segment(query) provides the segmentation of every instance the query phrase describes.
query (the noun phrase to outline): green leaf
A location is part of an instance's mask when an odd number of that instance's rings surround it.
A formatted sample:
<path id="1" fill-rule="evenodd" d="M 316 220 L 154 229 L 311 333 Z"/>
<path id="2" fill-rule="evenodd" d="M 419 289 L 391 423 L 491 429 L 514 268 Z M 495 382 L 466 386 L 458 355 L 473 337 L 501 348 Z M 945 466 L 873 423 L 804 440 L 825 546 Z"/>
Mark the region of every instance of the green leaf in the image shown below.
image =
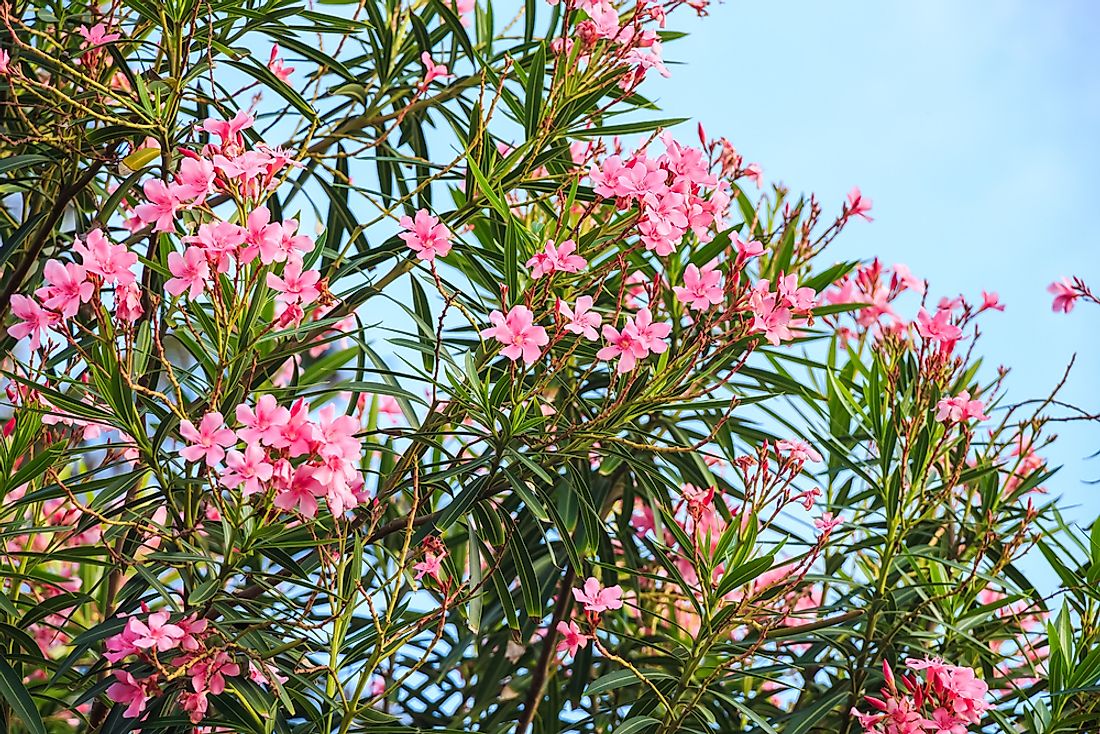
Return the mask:
<path id="1" fill-rule="evenodd" d="M 4 659 L 0 656 L 0 694 L 19 718 L 34 734 L 46 734 L 46 729 L 40 714 L 33 700 L 17 674 Z"/>

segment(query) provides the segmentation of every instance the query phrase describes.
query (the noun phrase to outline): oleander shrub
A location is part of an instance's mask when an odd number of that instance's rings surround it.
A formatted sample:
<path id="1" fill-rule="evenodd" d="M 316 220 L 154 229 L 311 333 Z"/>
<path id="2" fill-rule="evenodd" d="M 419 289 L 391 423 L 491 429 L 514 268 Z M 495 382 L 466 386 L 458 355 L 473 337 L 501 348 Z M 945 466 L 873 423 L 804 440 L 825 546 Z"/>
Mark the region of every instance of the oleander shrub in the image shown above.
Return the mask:
<path id="1" fill-rule="evenodd" d="M 1100 526 L 1060 515 L 1053 469 L 1042 457 L 1057 399 L 1010 402 L 1005 373 L 981 365 L 977 325 L 1004 310 L 993 293 L 941 299 L 903 265 L 834 261 L 828 245 L 848 227 L 870 226 L 872 202 L 856 188 L 837 206 L 773 185 L 725 139 L 662 116 L 647 96 L 670 74 L 661 58 L 679 17 L 706 11 L 706 1 L 489 4 L 427 0 L 56 3 L 16 0 L 0 8 L 3 379 L 0 451 L 0 730 L 7 732 L 680 732 L 839 733 L 1088 732 L 1100 721 Z M 1092 295 L 1080 280 L 1051 286 L 1061 311 Z"/>

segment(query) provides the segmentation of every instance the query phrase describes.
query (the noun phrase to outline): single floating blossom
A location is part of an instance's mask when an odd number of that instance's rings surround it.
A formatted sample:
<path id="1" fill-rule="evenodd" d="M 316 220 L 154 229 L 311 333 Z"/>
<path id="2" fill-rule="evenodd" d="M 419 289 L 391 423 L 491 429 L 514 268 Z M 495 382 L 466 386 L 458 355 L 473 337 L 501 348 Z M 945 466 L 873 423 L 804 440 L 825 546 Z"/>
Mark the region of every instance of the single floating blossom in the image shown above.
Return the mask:
<path id="1" fill-rule="evenodd" d="M 950 424 L 976 419 L 980 421 L 987 420 L 988 416 L 983 413 L 984 406 L 981 400 L 971 399 L 969 391 L 964 390 L 954 397 L 945 397 L 938 401 L 937 408 L 936 420 Z"/>
<path id="2" fill-rule="evenodd" d="M 862 195 L 859 187 L 853 187 L 847 196 L 847 202 L 845 208 L 845 216 L 859 216 L 869 222 L 874 221 L 868 214 L 872 208 L 872 200 Z"/>
<path id="3" fill-rule="evenodd" d="M 399 221 L 399 225 L 407 231 L 398 235 L 405 242 L 410 249 L 417 253 L 418 259 L 432 262 L 437 256 L 444 257 L 451 251 L 451 233 L 448 228 L 426 210 L 422 209 L 415 212 L 415 219 L 405 215 Z"/>
<path id="4" fill-rule="evenodd" d="M 203 417 L 198 429 L 188 420 L 182 420 L 180 426 L 180 434 L 191 444 L 181 449 L 180 454 L 186 461 L 195 462 L 202 460 L 209 466 L 214 466 L 225 457 L 225 447 L 232 446 L 238 442 L 234 431 L 225 427 L 224 418 L 220 412 L 210 412 Z"/>
<path id="5" fill-rule="evenodd" d="M 279 79 L 284 82 L 288 82 L 290 76 L 294 71 L 294 67 L 287 67 L 282 59 L 278 57 L 279 51 L 279 46 L 275 43 L 272 47 L 267 65 L 268 69 Z"/>
<path id="6" fill-rule="evenodd" d="M 563 328 L 570 333 L 584 336 L 588 341 L 596 341 L 600 338 L 597 329 L 602 324 L 602 315 L 598 312 L 592 310 L 593 300 L 592 296 L 580 296 L 577 300 L 575 305 L 572 309 L 563 301 L 558 301 L 558 312 L 567 320 Z"/>
<path id="7" fill-rule="evenodd" d="M 1076 301 L 1081 295 L 1069 278 L 1062 278 L 1062 280 L 1051 283 L 1046 290 L 1054 296 L 1052 304 L 1052 311 L 1057 312 L 1069 313 L 1073 310 Z"/>
<path id="8" fill-rule="evenodd" d="M 426 51 L 421 54 L 421 61 L 425 67 L 425 76 L 421 86 L 426 88 L 430 83 L 436 79 L 440 79 L 444 80 L 455 77 L 449 71 L 448 67 L 443 64 L 436 64 L 433 60 L 429 52 Z"/>
<path id="9" fill-rule="evenodd" d="M 565 652 L 572 657 L 576 657 L 577 651 L 586 647 L 590 637 L 582 633 L 580 629 L 576 623 L 572 621 L 569 622 L 561 621 L 556 625 L 556 630 L 561 636 L 556 648 L 558 652 Z"/>
<path id="10" fill-rule="evenodd" d="M 490 315 L 490 321 L 494 325 L 480 332 L 482 337 L 493 338 L 505 346 L 501 351 L 502 355 L 513 361 L 522 359 L 527 366 L 537 361 L 541 355 L 541 348 L 550 341 L 544 328 L 533 323 L 533 314 L 527 307 L 520 305 L 512 308 L 506 315 L 495 309 Z"/>
<path id="11" fill-rule="evenodd" d="M 599 581 L 593 577 L 589 577 L 584 583 L 582 589 L 573 589 L 572 593 L 576 601 L 582 605 L 587 612 L 598 613 L 610 610 L 615 610 L 622 607 L 622 588 L 617 585 L 606 588 L 602 587 Z"/>

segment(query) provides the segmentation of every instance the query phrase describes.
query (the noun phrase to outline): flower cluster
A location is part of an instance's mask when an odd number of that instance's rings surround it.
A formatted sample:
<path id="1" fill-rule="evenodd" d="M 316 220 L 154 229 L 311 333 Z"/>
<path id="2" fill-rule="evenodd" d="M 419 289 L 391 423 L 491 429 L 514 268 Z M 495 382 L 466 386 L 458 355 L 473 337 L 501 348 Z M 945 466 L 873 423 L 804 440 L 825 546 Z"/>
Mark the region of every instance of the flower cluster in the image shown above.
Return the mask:
<path id="1" fill-rule="evenodd" d="M 963 734 L 972 726 L 980 723 L 984 712 L 989 708 L 987 684 L 975 676 L 974 669 L 947 664 L 936 658 L 926 658 L 921 660 L 909 660 L 906 665 L 911 671 L 924 672 L 924 682 L 920 681 L 916 673 L 900 676 L 900 688 L 888 662 L 883 665 L 886 684 L 879 697 L 866 696 L 866 701 L 878 713 L 864 713 L 856 709 L 852 710 L 866 734 Z"/>
<path id="2" fill-rule="evenodd" d="M 580 588 L 571 589 L 574 600 L 581 605 L 584 612 L 584 629 L 574 621 L 560 621 L 555 628 L 560 637 L 557 647 L 558 651 L 575 657 L 578 650 L 584 648 L 590 640 L 594 639 L 595 630 L 599 625 L 602 613 L 621 609 L 623 605 L 621 587 L 617 585 L 604 588 L 596 577 L 589 577 Z"/>
<path id="3" fill-rule="evenodd" d="M 635 204 L 639 211 L 637 227 L 640 238 L 646 248 L 663 257 L 670 255 L 690 230 L 701 243 L 711 241 L 713 228 L 721 228 L 730 200 L 727 182 L 712 174 L 710 164 L 702 150 L 682 145 L 666 133 L 662 138 L 667 151 L 656 158 L 650 158 L 643 147 L 625 160 L 618 155 L 608 156 L 589 173 L 596 195 L 615 200 L 621 209 Z"/>
<path id="4" fill-rule="evenodd" d="M 105 657 L 111 663 L 141 663 L 152 668 L 152 672 L 138 679 L 129 669 L 114 670 L 115 680 L 108 689 L 108 695 L 113 701 L 126 705 L 124 717 L 141 718 L 149 701 L 159 696 L 170 681 L 182 677 L 188 679 L 191 688 L 178 693 L 177 702 L 195 724 L 201 722 L 208 708 L 208 696 L 221 694 L 226 688 L 226 679 L 240 675 L 241 669 L 233 656 L 226 650 L 224 641 L 213 633 L 207 620 L 190 616 L 172 621 L 169 611 L 159 611 L 147 615 L 144 619 L 135 616 L 129 618 L 123 631 L 107 639 Z"/>
<path id="5" fill-rule="evenodd" d="M 274 506 L 285 511 L 296 511 L 306 518 L 316 517 L 319 499 L 324 498 L 334 516 L 339 517 L 365 500 L 362 477 L 358 469 L 362 448 L 356 434 L 361 427 L 354 417 L 338 414 L 334 405 L 326 405 L 311 419 L 309 403 L 300 398 L 289 407 L 280 406 L 273 395 L 264 395 L 253 405 L 242 403 L 236 407 L 235 416 L 240 427 L 234 430 L 227 427 L 223 416 L 217 412 L 206 413 L 197 427 L 187 419 L 181 422 L 180 433 L 188 443 L 178 453 L 188 462 L 199 462 L 217 470 L 220 483 L 227 488 L 240 491 L 243 497 L 272 493 Z M 242 451 L 236 448 L 241 441 L 245 445 Z"/>

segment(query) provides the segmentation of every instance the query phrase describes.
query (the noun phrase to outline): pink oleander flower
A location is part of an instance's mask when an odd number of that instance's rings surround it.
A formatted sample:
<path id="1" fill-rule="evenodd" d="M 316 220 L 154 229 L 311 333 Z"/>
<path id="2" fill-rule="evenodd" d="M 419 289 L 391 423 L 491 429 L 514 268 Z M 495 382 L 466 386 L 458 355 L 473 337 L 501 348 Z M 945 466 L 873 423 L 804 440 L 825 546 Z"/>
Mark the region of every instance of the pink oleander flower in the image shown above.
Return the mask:
<path id="1" fill-rule="evenodd" d="M 592 296 L 580 296 L 572 309 L 563 301 L 558 301 L 558 312 L 567 320 L 563 327 L 568 332 L 583 336 L 590 341 L 597 341 L 599 337 L 598 328 L 602 322 L 602 315 L 598 312 L 592 310 L 593 300 Z"/>
<path id="2" fill-rule="evenodd" d="M 576 657 L 578 649 L 583 649 L 587 644 L 590 638 L 582 632 L 576 623 L 572 621 L 569 622 L 561 621 L 556 625 L 556 630 L 561 636 L 556 648 L 558 652 L 565 652 L 572 657 Z"/>
<path id="3" fill-rule="evenodd" d="M 9 53 L 1 48 L 0 51 L 0 74 L 5 76 L 11 74 L 11 68 L 10 64 L 11 60 Z"/>
<path id="4" fill-rule="evenodd" d="M 38 350 L 41 345 L 42 334 L 59 321 L 58 315 L 43 309 L 37 301 L 30 297 L 19 294 L 13 294 L 10 299 L 10 307 L 12 314 L 20 320 L 8 328 L 7 332 L 12 338 L 19 339 L 30 337 L 30 350 Z"/>
<path id="5" fill-rule="evenodd" d="M 987 420 L 988 416 L 983 413 L 984 406 L 981 400 L 971 399 L 969 391 L 964 390 L 954 397 L 945 397 L 938 401 L 937 408 L 936 420 L 950 424 L 976 419 L 980 421 Z"/>
<path id="6" fill-rule="evenodd" d="M 797 463 L 802 464 L 808 461 L 818 463 L 822 461 L 822 456 L 811 446 L 807 443 L 800 440 L 780 440 L 776 442 L 776 450 L 780 455 L 785 455 L 788 460 Z"/>
<path id="7" fill-rule="evenodd" d="M 1076 300 L 1081 296 L 1080 292 L 1075 288 L 1073 283 L 1068 277 L 1050 284 L 1047 289 L 1049 293 L 1054 295 L 1052 306 L 1052 311 L 1067 313 L 1071 312 L 1075 305 Z"/>
<path id="8" fill-rule="evenodd" d="M 85 272 L 101 277 L 105 285 L 114 284 L 125 286 L 136 282 L 136 277 L 131 269 L 138 259 L 136 254 L 129 251 L 124 244 L 111 244 L 101 229 L 97 228 L 85 234 L 83 243 L 78 237 L 73 244 L 73 251 L 80 255 Z"/>
<path id="9" fill-rule="evenodd" d="M 98 23 L 90 28 L 85 25 L 78 26 L 77 30 L 84 40 L 79 44 L 82 50 L 112 42 L 119 39 L 120 35 L 116 33 L 108 32 L 107 27 L 102 23 Z"/>
<path id="10" fill-rule="evenodd" d="M 168 269 L 174 277 L 168 280 L 165 285 L 165 290 L 170 294 L 177 297 L 186 291 L 191 299 L 196 299 L 203 293 L 211 273 L 206 253 L 202 248 L 195 246 L 189 246 L 182 255 L 176 252 L 168 253 Z"/>
<path id="11" fill-rule="evenodd" d="M 995 310 L 1003 312 L 1005 310 L 1005 306 L 999 302 L 999 295 L 995 292 L 989 292 L 982 290 L 982 304 L 979 311 L 991 310 Z"/>
<path id="12" fill-rule="evenodd" d="M 531 278 L 537 279 L 555 272 L 574 273 L 580 272 L 587 266 L 587 262 L 584 258 L 574 254 L 576 246 L 573 240 L 566 240 L 556 247 L 554 240 L 548 240 L 544 247 L 543 251 L 537 253 L 526 262 L 526 267 L 531 269 Z"/>
<path id="13" fill-rule="evenodd" d="M 602 331 L 603 337 L 609 344 L 597 351 L 597 358 L 603 360 L 618 359 L 616 370 L 619 375 L 632 371 L 636 366 L 638 360 L 646 357 L 649 353 L 645 346 L 629 325 L 623 328 L 621 332 L 610 325 L 604 325 Z"/>
<path id="14" fill-rule="evenodd" d="M 240 674 L 240 668 L 225 651 L 219 650 L 211 657 L 192 666 L 189 672 L 193 689 L 198 693 L 212 693 L 219 696 L 225 689 L 225 676 L 234 677 Z"/>
<path id="15" fill-rule="evenodd" d="M 299 466 L 294 472 L 289 482 L 281 488 L 274 501 L 274 505 L 279 508 L 288 511 L 296 510 L 306 518 L 311 519 L 316 516 L 318 508 L 317 498 L 325 495 L 327 491 L 314 477 L 311 467 L 306 466 Z"/>
<path id="16" fill-rule="evenodd" d="M 183 206 L 178 190 L 170 187 L 164 181 L 155 178 L 144 181 L 143 190 L 147 202 L 134 206 L 134 213 L 143 224 L 154 224 L 154 232 L 175 232 L 175 218 L 177 213 Z"/>
<path id="17" fill-rule="evenodd" d="M 243 485 L 242 496 L 248 496 L 262 492 L 266 483 L 270 481 L 273 475 L 274 468 L 267 460 L 267 455 L 263 448 L 257 444 L 253 443 L 246 447 L 243 453 L 231 449 L 227 453 L 225 461 L 228 471 L 221 476 L 221 483 L 230 489 L 235 489 Z"/>
<path id="18" fill-rule="evenodd" d="M 290 76 L 294 71 L 294 67 L 287 67 L 282 59 L 278 57 L 279 51 L 278 45 L 274 44 L 271 50 L 267 66 L 277 78 L 284 82 L 288 82 Z"/>
<path id="19" fill-rule="evenodd" d="M 437 64 L 433 61 L 429 52 L 426 51 L 421 54 L 421 61 L 425 67 L 425 76 L 422 82 L 422 86 L 427 87 L 430 83 L 436 79 L 442 79 L 444 80 L 455 77 L 449 71 L 448 67 L 443 64 Z"/>
<path id="20" fill-rule="evenodd" d="M 215 221 L 203 223 L 199 226 L 196 235 L 183 237 L 182 240 L 185 244 L 198 246 L 206 256 L 207 261 L 220 273 L 228 272 L 231 258 L 235 256 L 246 242 L 247 230 L 231 222 Z"/>
<path id="21" fill-rule="evenodd" d="M 911 290 L 922 295 L 926 292 L 926 282 L 912 274 L 908 266 L 904 264 L 898 263 L 893 266 L 893 281 L 899 288 Z"/>
<path id="22" fill-rule="evenodd" d="M 586 611 L 596 613 L 622 608 L 622 588 L 617 585 L 603 589 L 597 578 L 591 577 L 584 582 L 582 589 L 573 589 L 572 593 L 575 600 L 583 605 Z"/>
<path id="23" fill-rule="evenodd" d="M 151 678 L 140 680 L 135 679 L 132 674 L 124 670 L 117 670 L 113 672 L 116 680 L 107 690 L 107 694 L 111 701 L 127 705 L 123 715 L 128 718 L 138 718 L 145 710 L 146 704 L 151 697 L 152 690 L 155 690 L 155 679 Z"/>
<path id="24" fill-rule="evenodd" d="M 694 310 L 705 310 L 722 302 L 724 298 L 724 291 L 721 284 L 722 274 L 711 265 L 706 265 L 701 269 L 693 264 L 688 264 L 684 274 L 684 285 L 673 287 L 677 300 Z"/>
<path id="25" fill-rule="evenodd" d="M 415 579 L 420 580 L 427 574 L 439 583 L 443 556 L 429 551 L 425 554 L 424 558 L 413 566 L 416 572 Z"/>
<path id="26" fill-rule="evenodd" d="M 533 323 L 533 314 L 526 306 L 514 306 L 506 315 L 495 309 L 490 315 L 490 321 L 494 325 L 480 332 L 482 337 L 493 338 L 505 346 L 501 351 L 502 355 L 513 361 L 522 358 L 526 365 L 531 365 L 541 357 L 541 348 L 550 341 L 544 328 Z"/>
<path id="27" fill-rule="evenodd" d="M 238 405 L 235 410 L 236 420 L 244 426 L 236 431 L 238 436 L 245 444 L 261 443 L 268 445 L 276 445 L 282 434 L 282 428 L 290 422 L 290 411 L 286 408 L 278 405 L 276 398 L 272 395 L 266 394 L 259 398 L 254 409 L 243 403 Z"/>
<path id="28" fill-rule="evenodd" d="M 235 143 L 239 145 L 243 142 L 241 134 L 243 130 L 251 128 L 255 121 L 253 116 L 242 110 L 237 112 L 233 119 L 227 121 L 214 118 L 207 118 L 201 128 L 206 132 L 216 135 L 222 140 L 223 146 L 228 143 Z"/>
<path id="29" fill-rule="evenodd" d="M 641 308 L 633 318 L 629 320 L 625 329 L 631 329 L 647 353 L 662 354 L 669 348 L 665 340 L 671 332 L 671 325 L 667 323 L 653 323 L 650 308 Z"/>
<path id="30" fill-rule="evenodd" d="M 132 646 L 141 649 L 152 649 L 162 653 L 176 648 L 184 637 L 186 633 L 178 626 L 169 622 L 170 614 L 166 611 L 151 613 L 145 622 L 133 617 L 128 622 L 127 629 L 133 635 Z"/>
<path id="31" fill-rule="evenodd" d="M 287 261 L 281 276 L 269 272 L 266 277 L 267 286 L 278 293 L 275 298 L 276 302 L 286 304 L 307 305 L 313 302 L 320 294 L 317 285 L 320 279 L 320 271 L 312 270 L 303 270 L 303 265 L 300 260 L 292 259 Z"/>
<path id="32" fill-rule="evenodd" d="M 180 455 L 188 462 L 197 462 L 203 459 L 208 466 L 214 466 L 226 456 L 224 447 L 233 446 L 238 442 L 234 431 L 225 427 L 224 418 L 220 412 L 212 412 L 206 414 L 201 421 L 198 429 L 188 420 L 181 421 L 180 430 L 182 437 L 191 443 L 180 451 Z"/>
<path id="33" fill-rule="evenodd" d="M 181 162 L 180 167 L 176 175 L 177 182 L 173 190 L 173 199 L 182 202 L 189 202 L 188 207 L 200 206 L 204 203 L 208 195 L 214 193 L 216 174 L 212 162 L 203 158 L 197 158 L 185 157 Z"/>
<path id="34" fill-rule="evenodd" d="M 63 263 L 57 260 L 51 259 L 44 265 L 43 276 L 47 285 L 36 290 L 35 295 L 41 300 L 43 307 L 59 312 L 64 319 L 75 317 L 81 303 L 86 303 L 91 299 L 95 291 L 94 285 L 86 279 L 86 271 L 83 267 L 74 263 Z"/>
<path id="35" fill-rule="evenodd" d="M 736 233 L 732 233 L 733 241 L 738 253 L 738 261 L 743 263 L 749 259 L 762 255 L 764 251 L 764 247 L 761 242 L 754 240 L 746 242 Z"/>
<path id="36" fill-rule="evenodd" d="M 451 233 L 447 227 L 425 209 L 416 211 L 414 219 L 406 215 L 399 220 L 399 226 L 408 231 L 398 234 L 409 248 L 418 254 L 416 258 L 430 262 L 438 256 L 445 257 L 451 250 Z"/>
<path id="37" fill-rule="evenodd" d="M 829 512 L 824 512 L 820 517 L 814 520 L 814 526 L 825 536 L 829 535 L 834 529 L 843 523 L 842 518 L 838 516 L 834 517 L 833 513 Z"/>
<path id="38" fill-rule="evenodd" d="M 868 214 L 872 208 L 872 203 L 871 199 L 864 197 L 858 187 L 853 187 L 847 197 L 847 203 L 845 209 L 845 216 L 860 216 L 869 222 L 874 220 Z"/>
<path id="39" fill-rule="evenodd" d="M 935 316 L 930 316 L 926 310 L 922 308 L 918 313 L 917 324 L 918 333 L 926 340 L 938 342 L 944 351 L 950 352 L 956 343 L 962 336 L 962 329 L 951 322 L 951 311 L 946 309 L 939 309 Z"/>

